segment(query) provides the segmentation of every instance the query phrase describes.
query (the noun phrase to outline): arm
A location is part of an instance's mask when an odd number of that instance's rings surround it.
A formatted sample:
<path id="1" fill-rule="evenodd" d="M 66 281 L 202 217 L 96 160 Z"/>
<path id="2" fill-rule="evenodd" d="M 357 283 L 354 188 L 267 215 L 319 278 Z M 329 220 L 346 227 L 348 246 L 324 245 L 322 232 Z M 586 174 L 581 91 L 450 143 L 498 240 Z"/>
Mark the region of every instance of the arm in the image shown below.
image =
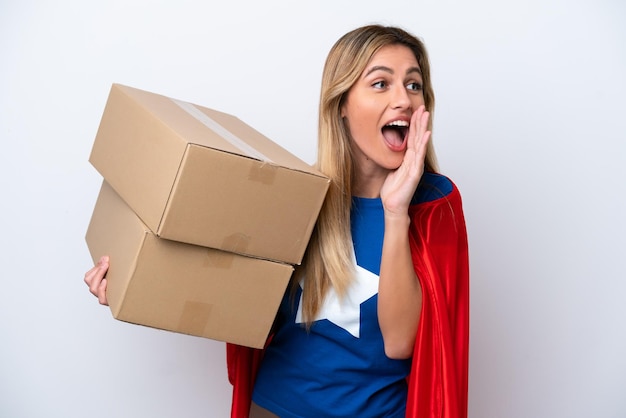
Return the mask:
<path id="1" fill-rule="evenodd" d="M 385 213 L 385 229 L 381 262 L 378 301 L 378 315 L 385 346 L 387 357 L 400 359 L 412 357 L 422 304 L 422 290 L 414 269 L 409 242 L 409 228 L 411 223 L 408 211 L 409 205 L 424 170 L 424 159 L 428 142 L 430 138 L 430 131 L 427 130 L 429 115 L 422 105 L 412 116 L 408 135 L 407 150 L 403 161 L 399 168 L 389 174 L 381 190 L 381 197 Z"/>
<path id="2" fill-rule="evenodd" d="M 422 303 L 422 290 L 414 270 L 409 244 L 408 233 L 409 220 L 408 215 L 404 217 L 385 216 L 385 235 L 383 245 L 380 273 L 378 301 L 378 310 L 379 322 L 383 335 L 386 355 L 391 358 L 404 359 L 412 356 Z"/>

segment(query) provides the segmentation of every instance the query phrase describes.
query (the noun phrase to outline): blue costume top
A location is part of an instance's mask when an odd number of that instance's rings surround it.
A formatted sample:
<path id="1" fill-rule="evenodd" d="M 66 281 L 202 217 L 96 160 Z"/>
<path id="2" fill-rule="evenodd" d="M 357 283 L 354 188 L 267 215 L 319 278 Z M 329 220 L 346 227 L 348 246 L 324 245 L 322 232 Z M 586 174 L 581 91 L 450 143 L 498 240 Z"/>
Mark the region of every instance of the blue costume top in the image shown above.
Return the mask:
<path id="1" fill-rule="evenodd" d="M 411 360 L 392 360 L 385 355 L 383 341 L 377 315 L 378 280 L 384 232 L 384 213 L 381 200 L 354 197 L 352 202 L 351 227 L 356 263 L 356 277 L 345 298 L 340 301 L 331 290 L 308 333 L 302 322 L 300 308 L 301 288 L 293 295 L 288 291 L 282 301 L 277 318 L 277 330 L 265 353 L 256 380 L 253 396 L 254 402 L 283 418 L 326 417 L 331 412 L 333 417 L 404 417 L 407 393 L 406 377 L 410 372 Z M 433 200 L 446 195 L 452 190 L 452 185 L 445 177 L 425 172 L 412 204 Z"/>

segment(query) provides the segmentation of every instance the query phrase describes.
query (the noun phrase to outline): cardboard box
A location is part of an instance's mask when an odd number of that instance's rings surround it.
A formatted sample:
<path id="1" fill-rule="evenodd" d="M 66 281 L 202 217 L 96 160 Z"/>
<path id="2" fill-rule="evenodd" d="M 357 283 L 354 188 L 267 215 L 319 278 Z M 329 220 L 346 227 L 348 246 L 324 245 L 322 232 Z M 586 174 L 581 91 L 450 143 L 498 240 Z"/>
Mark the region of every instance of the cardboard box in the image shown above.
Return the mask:
<path id="1" fill-rule="evenodd" d="M 146 326 L 258 348 L 263 347 L 293 271 L 294 266 L 164 239 L 156 237 L 105 181 L 102 186 L 86 235 L 86 240 L 94 262 L 105 253 L 110 256 L 110 268 L 107 274 L 107 298 L 113 315 L 116 319 Z"/>
<path id="2" fill-rule="evenodd" d="M 89 160 L 96 169 L 157 236 L 169 239 L 292 264 L 300 264 L 329 185 L 328 178 L 234 116 L 160 95 L 113 83 Z"/>

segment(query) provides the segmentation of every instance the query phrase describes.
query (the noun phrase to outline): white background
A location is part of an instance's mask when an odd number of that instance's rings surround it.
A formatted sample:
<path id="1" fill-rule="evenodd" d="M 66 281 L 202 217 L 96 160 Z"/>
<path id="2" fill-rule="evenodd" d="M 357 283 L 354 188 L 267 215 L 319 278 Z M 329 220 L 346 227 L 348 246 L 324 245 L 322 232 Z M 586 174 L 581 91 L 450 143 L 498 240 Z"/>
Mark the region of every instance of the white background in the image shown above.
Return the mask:
<path id="1" fill-rule="evenodd" d="M 429 47 L 437 102 L 434 138 L 442 170 L 454 179 L 463 194 L 471 248 L 471 314 L 470 414 L 471 418 L 626 417 L 626 274 L 623 269 L 626 256 L 626 134 L 626 3 L 619 0 L 435 1 L 190 1 L 0 1 L 0 165 L 2 250 L 0 254 L 0 417 L 95 417 L 227 417 L 231 392 L 226 380 L 223 343 L 130 325 L 112 319 L 109 309 L 99 306 L 81 281 L 91 263 L 84 236 L 102 179 L 87 161 L 111 83 L 117 82 L 235 114 L 309 163 L 315 159 L 317 103 L 322 65 L 331 44 L 345 32 L 365 23 L 378 22 L 403 26 L 421 37 Z"/>

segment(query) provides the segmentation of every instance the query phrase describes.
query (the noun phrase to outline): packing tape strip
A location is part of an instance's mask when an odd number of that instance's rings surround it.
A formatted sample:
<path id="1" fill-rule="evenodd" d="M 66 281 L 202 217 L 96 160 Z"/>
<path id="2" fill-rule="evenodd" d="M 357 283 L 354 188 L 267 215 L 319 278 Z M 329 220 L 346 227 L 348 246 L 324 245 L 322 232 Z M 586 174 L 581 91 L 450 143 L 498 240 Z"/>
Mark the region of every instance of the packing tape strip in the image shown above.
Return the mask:
<path id="1" fill-rule="evenodd" d="M 248 156 L 262 161 L 273 162 L 268 157 L 238 137 L 211 118 L 191 103 L 180 101 L 175 99 L 171 99 L 174 103 L 191 115 L 193 117 L 237 148 Z"/>
<path id="2" fill-rule="evenodd" d="M 235 233 L 225 237 L 222 242 L 222 247 L 234 253 L 238 253 L 243 254 L 247 253 L 250 243 L 251 237 L 245 234 L 241 233 Z"/>
<path id="3" fill-rule="evenodd" d="M 203 266 L 204 268 L 223 269 L 230 269 L 235 258 L 235 254 L 211 248 L 207 248 L 206 256 L 204 259 Z"/>
<path id="4" fill-rule="evenodd" d="M 179 332 L 197 336 L 204 336 L 205 330 L 210 318 L 213 305 L 205 303 L 193 301 L 186 301 L 178 325 Z"/>
<path id="5" fill-rule="evenodd" d="M 278 166 L 262 163 L 257 163 L 252 165 L 248 173 L 248 180 L 258 182 L 265 185 L 271 185 L 274 183 L 278 169 Z"/>

